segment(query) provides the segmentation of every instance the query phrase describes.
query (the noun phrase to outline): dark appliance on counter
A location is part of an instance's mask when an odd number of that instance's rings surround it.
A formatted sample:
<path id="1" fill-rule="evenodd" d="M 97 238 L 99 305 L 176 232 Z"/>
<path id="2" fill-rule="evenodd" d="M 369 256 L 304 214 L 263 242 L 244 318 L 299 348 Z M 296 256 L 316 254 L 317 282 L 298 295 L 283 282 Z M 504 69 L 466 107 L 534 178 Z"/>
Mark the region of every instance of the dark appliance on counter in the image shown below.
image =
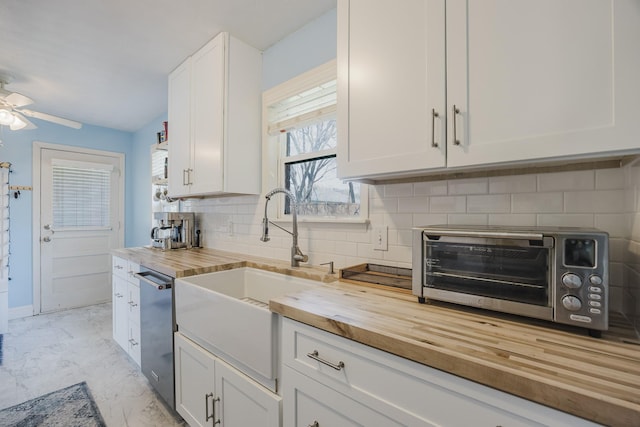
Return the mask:
<path id="1" fill-rule="evenodd" d="M 608 289 L 609 285 L 608 252 L 608 234 L 599 230 L 564 227 L 513 227 L 437 225 L 413 228 L 412 292 L 423 302 L 430 299 L 493 310 L 587 328 L 594 337 L 608 328 Z"/>
<path id="2" fill-rule="evenodd" d="M 151 238 L 152 246 L 163 250 L 174 249 L 191 248 L 198 245 L 194 245 L 195 237 L 195 214 L 192 212 L 154 212 L 154 218 L 159 224 L 151 229 Z"/>
<path id="3" fill-rule="evenodd" d="M 141 370 L 157 392 L 171 409 L 175 410 L 173 335 L 176 330 L 175 311 L 173 302 L 174 292 L 174 279 L 170 277 L 142 266 L 141 272 L 135 274 L 140 283 Z"/>

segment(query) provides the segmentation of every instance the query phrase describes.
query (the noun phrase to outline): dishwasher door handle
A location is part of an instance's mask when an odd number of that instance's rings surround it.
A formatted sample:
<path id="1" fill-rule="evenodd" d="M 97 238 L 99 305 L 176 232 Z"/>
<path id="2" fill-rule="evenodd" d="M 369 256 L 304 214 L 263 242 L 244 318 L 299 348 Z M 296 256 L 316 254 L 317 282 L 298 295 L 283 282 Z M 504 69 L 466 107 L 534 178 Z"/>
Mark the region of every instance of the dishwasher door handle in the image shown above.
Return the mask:
<path id="1" fill-rule="evenodd" d="M 134 273 L 134 277 L 135 277 L 144 282 L 153 286 L 158 290 L 171 289 L 171 282 L 157 277 L 150 272 L 141 272 L 139 273 Z M 151 280 L 149 277 L 155 278 L 158 281 Z"/>

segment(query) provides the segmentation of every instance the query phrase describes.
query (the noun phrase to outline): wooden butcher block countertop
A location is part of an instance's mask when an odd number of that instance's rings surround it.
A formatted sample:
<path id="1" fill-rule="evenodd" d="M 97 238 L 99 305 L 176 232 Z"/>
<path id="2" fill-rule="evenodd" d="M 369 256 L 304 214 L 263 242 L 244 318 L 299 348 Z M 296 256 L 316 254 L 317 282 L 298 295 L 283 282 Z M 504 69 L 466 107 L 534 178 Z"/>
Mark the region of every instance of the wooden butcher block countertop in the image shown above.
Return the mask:
<path id="1" fill-rule="evenodd" d="M 174 250 L 164 251 L 148 247 L 116 249 L 111 253 L 176 278 L 242 267 L 253 267 L 329 283 L 314 289 L 270 300 L 271 311 L 318 328 L 485 385 L 606 425 L 621 426 L 640 426 L 640 343 L 635 335 L 619 327 L 614 320 L 609 332 L 599 339 L 589 337 L 585 330 L 478 310 L 457 308 L 443 304 L 419 304 L 416 297 L 406 293 L 336 281 L 337 275 L 326 274 L 326 268 L 310 267 L 291 268 L 289 262 L 209 249 Z"/>
<path id="2" fill-rule="evenodd" d="M 290 262 L 212 249 L 204 248 L 166 250 L 166 251 L 150 247 L 133 247 L 116 249 L 111 251 L 112 255 L 127 259 L 151 269 L 175 278 L 179 278 L 243 267 L 251 267 L 323 282 L 335 281 L 337 276 L 326 274 L 328 269 L 305 265 L 297 268 L 291 268 Z"/>
<path id="3" fill-rule="evenodd" d="M 546 322 L 530 321 L 512 316 L 488 314 L 479 310 L 453 308 L 442 304 L 418 304 L 416 296 L 341 282 L 270 300 L 270 310 L 284 316 L 350 339 L 447 372 L 605 425 L 624 426 L 640 426 L 640 344 L 634 335 L 616 331 L 616 326 L 600 339 L 592 338 L 582 329 L 552 325 Z"/>

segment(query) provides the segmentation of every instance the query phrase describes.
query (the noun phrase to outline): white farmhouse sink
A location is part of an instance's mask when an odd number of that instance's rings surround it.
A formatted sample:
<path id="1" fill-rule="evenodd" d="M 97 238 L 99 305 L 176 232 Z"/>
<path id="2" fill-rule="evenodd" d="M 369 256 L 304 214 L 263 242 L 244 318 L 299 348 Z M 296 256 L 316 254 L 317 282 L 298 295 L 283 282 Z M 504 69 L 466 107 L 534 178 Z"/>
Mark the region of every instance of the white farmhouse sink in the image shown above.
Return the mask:
<path id="1" fill-rule="evenodd" d="M 247 267 L 193 276 L 176 280 L 175 295 L 176 320 L 179 332 L 198 343 L 212 352 L 243 370 L 260 381 L 269 383 L 276 378 L 278 336 L 277 315 L 268 310 L 268 301 L 273 298 L 318 286 L 319 282 L 252 268 Z"/>

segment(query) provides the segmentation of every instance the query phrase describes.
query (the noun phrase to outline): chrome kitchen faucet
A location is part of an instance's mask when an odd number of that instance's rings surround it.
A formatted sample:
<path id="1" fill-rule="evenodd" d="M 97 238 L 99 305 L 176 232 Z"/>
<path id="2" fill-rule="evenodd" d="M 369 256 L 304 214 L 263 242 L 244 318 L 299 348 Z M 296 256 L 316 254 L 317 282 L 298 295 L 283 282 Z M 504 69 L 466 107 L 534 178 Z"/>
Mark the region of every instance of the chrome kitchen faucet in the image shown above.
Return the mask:
<path id="1" fill-rule="evenodd" d="M 260 239 L 262 242 L 266 242 L 270 240 L 268 233 L 269 233 L 269 223 L 286 232 L 292 235 L 293 241 L 291 251 L 291 267 L 299 267 L 300 262 L 308 262 L 308 256 L 303 254 L 298 245 L 297 213 L 297 201 L 292 192 L 284 188 L 277 188 L 272 190 L 265 195 L 266 200 L 264 217 L 262 222 L 263 228 L 263 233 Z M 268 203 L 273 195 L 277 193 L 283 193 L 289 197 L 291 206 L 293 225 L 292 232 L 272 222 L 268 218 L 267 209 Z"/>

